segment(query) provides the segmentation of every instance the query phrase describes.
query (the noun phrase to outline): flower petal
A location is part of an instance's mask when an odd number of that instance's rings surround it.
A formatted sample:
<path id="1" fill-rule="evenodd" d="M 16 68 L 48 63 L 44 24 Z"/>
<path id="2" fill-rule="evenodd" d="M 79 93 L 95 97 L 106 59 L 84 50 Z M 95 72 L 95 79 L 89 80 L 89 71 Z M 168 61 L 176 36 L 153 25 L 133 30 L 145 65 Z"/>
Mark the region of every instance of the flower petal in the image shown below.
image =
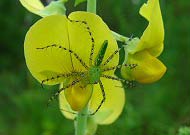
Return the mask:
<path id="1" fill-rule="evenodd" d="M 103 21 L 100 17 L 92 13 L 77 11 L 79 12 L 74 12 L 69 15 L 69 17 L 71 20 L 80 21 L 86 21 L 87 23 L 87 25 L 80 23 L 82 22 L 77 23 L 75 22 L 71 22 L 68 24 L 69 30 L 69 35 L 71 43 L 71 49 L 77 53 L 82 59 L 84 61 L 88 64 L 89 64 L 90 55 L 91 51 L 92 44 L 92 37 L 94 41 L 94 53 L 93 60 L 94 62 L 95 58 L 99 51 L 102 45 L 105 40 L 108 40 L 108 46 L 103 62 L 116 50 L 118 49 L 117 43 L 108 27 Z M 109 66 L 113 66 L 118 64 L 119 56 L 120 55 L 116 55 L 110 62 L 108 65 Z M 74 67 L 78 68 L 77 67 L 81 68 L 76 59 L 73 59 Z M 91 33 L 91 37 L 90 35 Z"/>
<path id="2" fill-rule="evenodd" d="M 72 119 L 73 120 L 74 119 L 76 115 L 71 113 L 73 112 L 73 111 L 70 106 L 65 96 L 65 93 L 63 92 L 62 91 L 59 95 L 59 107 L 63 115 L 68 119 Z M 62 88 L 62 86 L 59 87 Z"/>
<path id="3" fill-rule="evenodd" d="M 148 3 L 143 5 L 140 10 L 140 14 L 144 17 L 149 21 L 149 25 L 148 26 L 144 32 L 136 49 L 135 48 L 134 53 L 146 49 L 148 50 L 150 54 L 156 57 L 160 55 L 163 50 L 164 33 L 164 29 L 162 17 L 159 2 L 159 0 L 148 0 Z"/>
<path id="4" fill-rule="evenodd" d="M 106 99 L 104 103 L 103 103 L 101 107 L 98 111 L 94 116 L 95 120 L 98 124 L 110 124 L 116 120 L 118 118 L 122 111 L 125 103 L 125 95 L 124 90 L 122 87 L 121 89 L 122 85 L 121 83 L 117 81 L 113 81 L 108 79 L 101 79 L 104 87 L 105 95 Z M 94 86 L 93 96 L 92 94 L 90 109 L 94 111 L 95 111 L 100 104 L 101 101 L 103 97 L 101 96 L 103 96 L 99 85 L 98 84 Z"/>
<path id="5" fill-rule="evenodd" d="M 132 55 L 129 55 L 128 58 L 127 63 L 134 63 L 138 65 L 138 66 L 133 69 L 122 68 L 121 71 L 122 76 L 126 79 L 133 80 L 135 80 L 141 83 L 150 83 L 154 82 L 158 80 L 163 76 L 166 71 L 166 68 L 164 64 L 156 58 L 150 54 L 149 53 L 148 51 L 140 51 L 142 52 L 138 52 Z"/>
<path id="6" fill-rule="evenodd" d="M 40 11 L 44 9 L 44 7 L 40 0 L 20 0 L 21 4 L 28 10 L 33 13 L 38 15 Z"/>
<path id="7" fill-rule="evenodd" d="M 103 82 L 105 92 L 106 100 L 98 111 L 93 117 L 95 121 L 99 124 L 109 124 L 113 122 L 118 118 L 122 111 L 125 103 L 125 94 L 124 89 L 119 86 L 122 86 L 120 82 L 108 80 L 109 79 L 102 79 L 102 84 Z M 101 101 L 103 97 L 102 96 L 101 90 L 99 85 L 97 83 L 94 87 L 94 88 L 92 96 L 90 103 L 91 103 L 90 108 L 91 112 L 95 111 L 100 104 Z M 69 119 L 74 119 L 75 115 L 71 114 L 72 110 L 69 106 L 64 94 L 62 92 L 59 97 L 60 104 L 60 108 L 65 117 Z M 69 111 L 71 112 L 66 112 Z"/>
<path id="8" fill-rule="evenodd" d="M 88 85 L 85 87 L 80 84 L 78 84 L 65 90 L 65 96 L 68 102 L 72 109 L 72 110 L 77 111 L 81 111 L 88 103 L 90 98 L 91 98 L 93 86 L 92 85 Z"/>
<path id="9" fill-rule="evenodd" d="M 30 29 L 27 33 L 25 40 L 24 47 L 26 63 L 31 73 L 37 80 L 41 82 L 42 80 L 65 73 L 69 73 L 70 70 L 71 72 L 72 66 L 71 61 L 70 54 L 68 51 L 64 51 L 64 50 L 57 47 L 51 47 L 44 49 L 38 49 L 36 48 L 40 48 L 53 45 L 54 44 L 64 47 L 69 48 L 68 34 L 67 25 L 67 20 L 66 16 L 60 15 L 52 15 L 54 16 L 49 16 L 42 19 L 35 23 Z M 56 84 L 62 82 L 62 80 L 57 79 L 57 81 L 51 82 L 52 81 L 45 83 L 48 84 Z"/>

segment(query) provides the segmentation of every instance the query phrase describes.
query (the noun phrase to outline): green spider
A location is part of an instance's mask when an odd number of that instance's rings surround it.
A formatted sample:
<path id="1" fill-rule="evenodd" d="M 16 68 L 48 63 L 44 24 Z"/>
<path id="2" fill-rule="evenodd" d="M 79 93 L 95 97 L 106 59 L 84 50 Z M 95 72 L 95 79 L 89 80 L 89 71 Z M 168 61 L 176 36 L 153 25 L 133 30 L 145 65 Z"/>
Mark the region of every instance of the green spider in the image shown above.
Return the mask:
<path id="1" fill-rule="evenodd" d="M 93 62 L 94 53 L 95 41 L 92 35 L 92 33 L 90 27 L 89 27 L 87 22 L 85 21 L 72 20 L 68 18 L 70 22 L 76 23 L 80 23 L 85 25 L 85 29 L 87 29 L 89 35 L 91 40 L 92 45 L 91 46 L 91 50 L 89 60 L 89 66 L 81 59 L 79 55 L 70 49 L 64 47 L 60 45 L 54 44 L 50 45 L 40 48 L 35 48 L 38 50 L 42 50 L 52 48 L 58 48 L 68 52 L 77 59 L 86 70 L 86 71 L 81 72 L 77 71 L 72 71 L 68 73 L 64 74 L 60 74 L 43 80 L 42 81 L 41 83 L 43 87 L 43 84 L 48 82 L 53 81 L 60 78 L 74 78 L 76 79 L 64 87 L 60 89 L 48 100 L 48 104 L 58 96 L 62 91 L 75 85 L 78 83 L 82 84 L 84 88 L 88 85 L 91 84 L 99 84 L 101 89 L 102 95 L 102 99 L 99 105 L 95 111 L 89 114 L 89 115 L 93 115 L 98 112 L 98 111 L 106 99 L 106 94 L 104 90 L 104 86 L 101 80 L 102 77 L 105 78 L 117 81 L 121 81 L 122 82 L 128 86 L 132 87 L 134 82 L 103 74 L 103 73 L 112 70 L 114 70 L 123 66 L 129 67 L 131 69 L 136 67 L 138 65 L 134 64 L 131 64 L 119 65 L 112 67 L 105 67 L 113 58 L 116 54 L 118 54 L 121 49 L 115 50 L 113 54 L 110 55 L 104 63 L 102 63 L 108 44 L 109 44 L 107 40 L 104 41 L 94 61 Z"/>

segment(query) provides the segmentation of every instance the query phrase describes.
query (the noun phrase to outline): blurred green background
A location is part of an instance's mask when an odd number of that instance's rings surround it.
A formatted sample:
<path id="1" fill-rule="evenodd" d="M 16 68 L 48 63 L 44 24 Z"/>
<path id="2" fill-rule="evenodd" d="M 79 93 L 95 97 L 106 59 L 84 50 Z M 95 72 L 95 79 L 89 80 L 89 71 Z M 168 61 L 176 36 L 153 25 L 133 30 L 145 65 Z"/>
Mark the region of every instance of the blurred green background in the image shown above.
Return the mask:
<path id="1" fill-rule="evenodd" d="M 160 58 L 167 67 L 167 72 L 161 80 L 153 84 L 147 85 L 139 85 L 132 89 L 126 90 L 127 98 L 126 106 L 122 114 L 116 122 L 110 125 L 104 126 L 99 126 L 96 134 L 101 135 L 177 135 L 180 127 L 190 126 L 190 69 L 190 1 L 186 0 L 160 0 L 165 28 L 165 49 Z M 58 108 L 59 105 L 48 108 L 46 106 L 47 101 L 53 91 L 51 90 L 45 90 L 41 88 L 39 83 L 32 77 L 26 67 L 23 49 L 23 43 L 25 35 L 30 26 L 40 18 L 28 12 L 22 7 L 18 0 L 1 0 L 0 3 L 0 135 L 74 135 L 73 121 L 68 120 L 63 117 Z M 148 23 L 138 13 L 140 7 L 146 0 L 98 0 L 97 12 L 105 21 L 111 29 L 129 37 L 132 33 L 136 36 L 141 36 Z M 74 1 L 70 0 L 67 4 L 68 12 L 79 10 L 85 10 L 85 3 L 73 8 Z M 52 87 L 49 89 L 57 89 Z"/>

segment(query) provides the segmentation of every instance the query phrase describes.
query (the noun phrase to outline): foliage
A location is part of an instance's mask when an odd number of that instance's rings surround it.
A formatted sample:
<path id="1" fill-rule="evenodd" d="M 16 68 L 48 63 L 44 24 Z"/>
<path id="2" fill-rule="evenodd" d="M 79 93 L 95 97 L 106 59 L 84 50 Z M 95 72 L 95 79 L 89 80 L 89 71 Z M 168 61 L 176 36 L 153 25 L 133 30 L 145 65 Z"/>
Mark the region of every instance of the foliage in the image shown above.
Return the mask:
<path id="1" fill-rule="evenodd" d="M 190 135 L 190 128 L 188 127 L 181 127 L 179 130 L 179 135 Z"/>
<path id="2" fill-rule="evenodd" d="M 81 3 L 87 1 L 85 0 L 75 0 L 75 6 L 79 5 Z"/>

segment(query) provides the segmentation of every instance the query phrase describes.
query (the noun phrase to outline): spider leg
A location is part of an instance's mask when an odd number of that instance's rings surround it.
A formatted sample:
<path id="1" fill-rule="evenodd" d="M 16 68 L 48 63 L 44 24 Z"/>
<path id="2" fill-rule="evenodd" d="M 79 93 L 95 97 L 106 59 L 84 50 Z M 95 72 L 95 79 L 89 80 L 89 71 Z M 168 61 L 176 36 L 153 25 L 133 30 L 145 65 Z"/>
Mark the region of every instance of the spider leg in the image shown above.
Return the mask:
<path id="1" fill-rule="evenodd" d="M 67 78 L 73 75 L 72 73 L 69 73 L 65 74 L 61 74 L 54 76 L 51 77 L 43 80 L 41 82 L 42 89 L 44 84 L 45 83 L 51 81 L 58 80 L 56 79 L 63 78 Z"/>
<path id="2" fill-rule="evenodd" d="M 98 82 L 100 86 L 103 98 L 100 103 L 96 110 L 92 113 L 89 115 L 93 115 L 96 114 L 102 105 L 105 101 L 106 99 L 106 95 L 104 89 L 104 87 L 101 81 L 99 79 L 99 82 Z"/>
<path id="3" fill-rule="evenodd" d="M 53 45 L 49 45 L 44 47 L 39 48 L 35 48 L 38 50 L 42 50 L 47 49 L 51 47 L 53 47 L 57 48 L 62 49 L 69 52 L 74 55 L 77 60 L 87 69 L 89 68 L 86 64 L 78 55 L 79 54 L 77 54 L 73 51 L 70 49 L 68 49 L 60 45 L 54 44 Z"/>
<path id="4" fill-rule="evenodd" d="M 83 77 L 85 73 L 83 72 L 70 72 L 72 73 L 60 74 L 59 74 L 55 76 L 53 76 L 49 78 L 42 80 L 41 83 L 42 89 L 44 84 L 44 83 L 56 80 L 60 78 L 67 78 L 73 76 Z M 60 84 L 62 82 L 61 80 Z"/>
<path id="5" fill-rule="evenodd" d="M 124 47 L 119 48 L 119 49 L 114 51 L 114 53 L 112 53 L 102 65 L 103 66 L 107 65 L 113 58 L 118 52 L 119 54 L 119 51 Z"/>
<path id="6" fill-rule="evenodd" d="M 114 53 L 110 55 L 107 59 L 102 65 L 104 66 L 108 64 L 113 58 L 118 52 L 119 54 L 119 51 L 123 48 L 125 47 L 123 45 L 122 47 L 116 50 L 115 51 Z M 128 40 L 126 43 L 127 45 L 127 42 L 132 40 L 133 36 L 133 34 Z"/>
<path id="7" fill-rule="evenodd" d="M 100 76 L 102 77 L 113 80 L 120 81 L 125 84 L 128 84 L 126 85 L 130 88 L 134 87 L 133 81 L 130 81 L 118 78 L 111 76 L 102 74 L 104 75 Z"/>
<path id="8" fill-rule="evenodd" d="M 121 68 L 122 66 L 129 67 L 131 69 L 135 68 L 137 65 L 138 64 L 122 64 L 124 65 L 119 65 L 111 67 L 105 68 L 101 71 L 104 72 L 117 69 L 117 68 Z"/>
<path id="9" fill-rule="evenodd" d="M 54 100 L 62 91 L 68 88 L 73 86 L 79 82 L 81 81 L 79 80 L 74 80 L 74 81 L 63 88 L 59 89 L 54 95 L 50 97 L 48 101 L 47 106 L 49 106 L 50 102 Z"/>
<path id="10" fill-rule="evenodd" d="M 90 28 L 87 22 L 87 21 L 82 20 L 84 21 L 76 20 L 72 20 L 69 18 L 68 18 L 70 22 L 81 23 L 85 25 L 91 40 L 92 44 L 91 45 L 91 49 L 89 61 L 89 64 L 91 67 L 94 53 L 95 41 L 93 36 L 92 35 L 91 29 Z"/>

